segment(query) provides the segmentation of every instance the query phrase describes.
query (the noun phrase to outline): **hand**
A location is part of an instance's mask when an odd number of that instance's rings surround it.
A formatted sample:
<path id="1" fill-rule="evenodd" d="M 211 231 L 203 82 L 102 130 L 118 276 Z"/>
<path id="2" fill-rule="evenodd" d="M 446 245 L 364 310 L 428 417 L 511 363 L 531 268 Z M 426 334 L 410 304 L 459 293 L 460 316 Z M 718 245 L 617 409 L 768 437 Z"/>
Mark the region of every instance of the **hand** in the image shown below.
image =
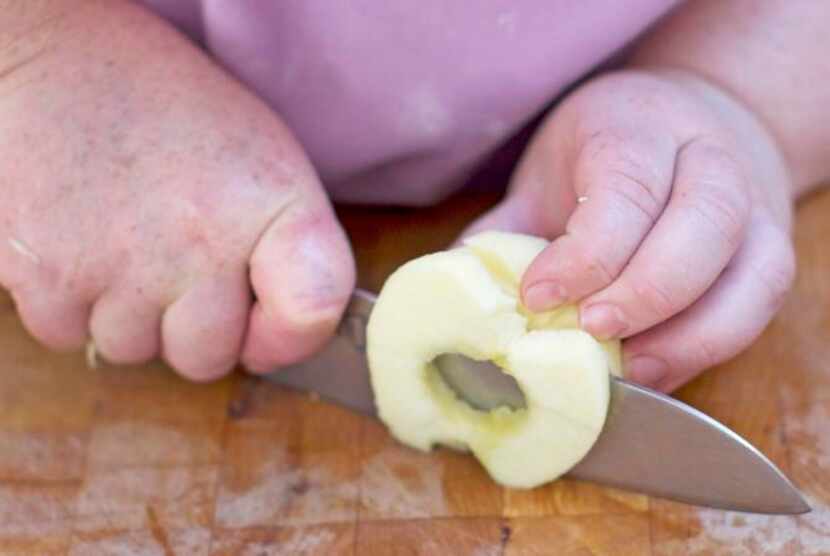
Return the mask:
<path id="1" fill-rule="evenodd" d="M 512 181 L 507 199 L 473 226 L 467 233 L 493 228 L 546 236 L 554 240 L 525 273 L 522 285 L 523 300 L 531 310 L 541 311 L 565 302 L 579 302 L 582 326 L 599 338 L 623 337 L 626 373 L 633 380 L 666 391 L 673 390 L 703 370 L 737 354 L 757 337 L 777 310 L 794 277 L 794 257 L 789 232 L 792 206 L 789 173 L 774 141 L 750 111 L 724 93 L 690 74 L 627 71 L 603 76 L 578 89 L 549 116 L 526 151 Z"/>
<path id="2" fill-rule="evenodd" d="M 184 376 L 199 380 L 216 378 L 231 370 L 240 358 L 252 369 L 263 372 L 305 357 L 319 347 L 333 330 L 354 286 L 354 267 L 347 240 L 304 153 L 279 118 L 165 24 L 128 2 L 86 3 L 55 17 L 43 17 L 41 25 L 16 34 L 16 42 L 0 56 L 0 144 L 6 163 L 0 173 L 0 285 L 10 290 L 26 328 L 45 345 L 57 349 L 77 349 L 92 338 L 101 356 L 114 363 L 139 363 L 161 355 Z"/>

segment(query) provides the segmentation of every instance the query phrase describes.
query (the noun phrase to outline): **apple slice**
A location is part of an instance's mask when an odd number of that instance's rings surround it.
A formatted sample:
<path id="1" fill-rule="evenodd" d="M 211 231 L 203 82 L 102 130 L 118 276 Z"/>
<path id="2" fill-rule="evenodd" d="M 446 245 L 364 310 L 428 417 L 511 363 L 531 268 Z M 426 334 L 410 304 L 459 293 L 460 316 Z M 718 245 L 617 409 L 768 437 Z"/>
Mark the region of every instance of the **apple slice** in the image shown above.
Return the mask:
<path id="1" fill-rule="evenodd" d="M 496 481 L 512 487 L 531 488 L 555 479 L 581 460 L 597 439 L 604 423 L 609 397 L 609 371 L 619 373 L 619 342 L 599 342 L 579 328 L 576 307 L 566 306 L 544 314 L 530 314 L 521 304 L 517 294 L 522 274 L 547 243 L 542 239 L 516 234 L 488 232 L 468 239 L 463 247 L 418 258 L 402 266 L 386 282 L 372 312 L 367 333 L 367 348 L 372 385 L 380 418 L 399 441 L 425 451 L 438 444 L 472 452 Z M 525 408 L 515 409 L 503 406 L 490 411 L 476 410 L 447 385 L 434 363 L 438 356 L 450 353 L 459 354 L 478 360 L 490 360 L 515 379 L 525 398 Z"/>

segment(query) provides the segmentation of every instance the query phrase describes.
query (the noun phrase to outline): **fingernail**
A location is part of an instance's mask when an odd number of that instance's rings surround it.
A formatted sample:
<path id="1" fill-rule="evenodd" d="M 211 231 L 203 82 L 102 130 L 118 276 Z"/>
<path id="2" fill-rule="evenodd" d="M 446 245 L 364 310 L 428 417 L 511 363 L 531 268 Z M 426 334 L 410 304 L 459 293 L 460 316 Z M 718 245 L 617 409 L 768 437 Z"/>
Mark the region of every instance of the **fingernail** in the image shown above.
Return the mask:
<path id="1" fill-rule="evenodd" d="M 661 359 L 652 356 L 644 355 L 636 356 L 624 364 L 625 375 L 633 381 L 642 385 L 654 387 L 667 375 L 668 367 L 666 363 Z"/>
<path id="2" fill-rule="evenodd" d="M 564 287 L 552 281 L 545 281 L 534 284 L 526 290 L 524 297 L 524 303 L 526 307 L 532 311 L 537 312 L 553 309 L 560 305 L 567 300 L 567 293 Z"/>
<path id="3" fill-rule="evenodd" d="M 618 337 L 625 331 L 626 327 L 623 315 L 620 309 L 614 305 L 602 303 L 590 305 L 581 310 L 580 323 L 581 327 L 594 336 L 599 339 L 605 340 Z"/>

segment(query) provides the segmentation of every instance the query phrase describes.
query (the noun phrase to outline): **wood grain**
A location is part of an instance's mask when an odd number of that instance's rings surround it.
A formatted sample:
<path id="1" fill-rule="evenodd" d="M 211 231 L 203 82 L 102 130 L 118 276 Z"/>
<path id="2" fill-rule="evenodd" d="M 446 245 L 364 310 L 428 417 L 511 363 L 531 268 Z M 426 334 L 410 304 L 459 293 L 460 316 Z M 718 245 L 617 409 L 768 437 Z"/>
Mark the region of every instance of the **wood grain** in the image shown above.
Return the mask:
<path id="1" fill-rule="evenodd" d="M 756 516 L 697 508 L 567 479 L 531 492 L 504 489 L 492 483 L 473 458 L 441 449 L 427 456 L 396 444 L 378 423 L 241 373 L 209 385 L 187 383 L 159 364 L 137 367 L 88 369 L 82 354 L 52 355 L 39 348 L 21 328 L 10 300 L 0 292 L 0 491 L 0 554 L 154 554 L 167 555 L 298 554 L 634 555 L 830 555 L 830 221 L 830 191 L 807 200 L 799 210 L 794 233 L 799 257 L 798 281 L 779 316 L 749 350 L 682 389 L 677 395 L 738 431 L 787 471 L 816 510 L 799 518 Z M 411 257 L 445 247 L 469 221 L 493 204 L 498 196 L 486 193 L 457 198 L 430 210 L 339 209 L 354 244 L 362 287 L 378 289 L 389 272 Z"/>

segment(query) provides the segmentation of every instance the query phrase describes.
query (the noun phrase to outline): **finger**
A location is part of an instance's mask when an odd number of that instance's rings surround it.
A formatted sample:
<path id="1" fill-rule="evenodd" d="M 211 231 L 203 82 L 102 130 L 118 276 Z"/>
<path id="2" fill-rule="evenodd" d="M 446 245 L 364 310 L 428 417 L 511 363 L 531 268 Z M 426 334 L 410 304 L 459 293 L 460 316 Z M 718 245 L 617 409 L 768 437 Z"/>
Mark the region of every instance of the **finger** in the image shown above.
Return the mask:
<path id="1" fill-rule="evenodd" d="M 243 353 L 243 363 L 252 372 L 267 372 L 309 356 L 323 345 L 334 331 L 354 288 L 355 269 L 348 241 L 322 191 L 313 191 L 294 203 L 272 223 L 255 248 L 250 263 L 250 280 L 258 300 L 252 311 Z"/>
<path id="2" fill-rule="evenodd" d="M 669 203 L 661 217 L 617 280 L 605 289 L 582 301 L 580 317 L 582 325 L 587 331 L 600 338 L 625 337 L 635 334 L 669 318 L 686 308 L 707 290 L 732 258 L 744 236 L 749 207 L 744 179 L 737 163 L 721 148 L 697 141 L 682 148 L 678 155 L 675 183 Z"/>
<path id="3" fill-rule="evenodd" d="M 45 346 L 56 351 L 70 351 L 82 348 L 89 339 L 89 324 L 90 305 L 82 300 L 74 300 L 54 292 L 29 290 L 20 288 L 11 291 L 19 316 L 28 332 Z"/>
<path id="4" fill-rule="evenodd" d="M 108 291 L 95 303 L 90 320 L 90 331 L 97 351 L 105 360 L 118 364 L 137 364 L 150 361 L 160 353 L 160 332 L 162 316 L 162 307 L 138 292 L 125 288 Z"/>
<path id="5" fill-rule="evenodd" d="M 756 219 L 752 223 L 746 240 L 733 261 L 711 289 L 693 306 L 664 323 L 630 339 L 625 344 L 625 374 L 634 381 L 668 392 L 677 388 L 705 369 L 727 360 L 741 351 L 757 338 L 780 306 L 792 282 L 795 270 L 794 254 L 787 233 L 769 222 Z"/>
<path id="6" fill-rule="evenodd" d="M 251 303 L 250 293 L 244 268 L 234 272 L 205 279 L 195 284 L 167 309 L 162 320 L 162 352 L 166 361 L 182 375 L 192 380 L 205 381 L 221 377 L 231 370 L 238 361 Z"/>
<path id="7" fill-rule="evenodd" d="M 567 301 L 575 301 L 608 285 L 618 276 L 662 211 L 669 197 L 673 175 L 676 150 L 673 137 L 650 135 L 639 130 L 595 132 L 583 141 L 573 166 L 573 189 L 579 202 L 567 222 L 565 234 L 555 240 L 533 263 L 523 277 L 522 289 L 524 303 L 533 311 L 547 310 Z"/>

